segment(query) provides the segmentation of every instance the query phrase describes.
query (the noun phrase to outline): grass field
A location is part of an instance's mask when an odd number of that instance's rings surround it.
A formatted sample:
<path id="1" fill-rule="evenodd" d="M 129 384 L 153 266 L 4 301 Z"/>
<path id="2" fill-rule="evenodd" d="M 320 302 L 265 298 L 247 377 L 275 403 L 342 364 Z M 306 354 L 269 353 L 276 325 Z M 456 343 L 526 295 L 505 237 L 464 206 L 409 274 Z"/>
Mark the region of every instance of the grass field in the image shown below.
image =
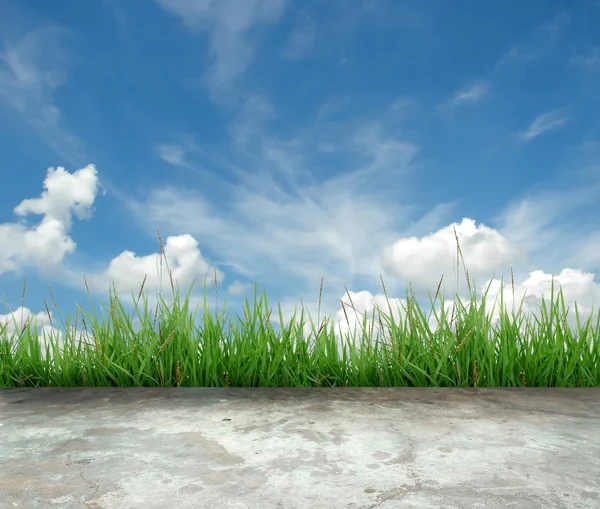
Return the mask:
<path id="1" fill-rule="evenodd" d="M 196 325 L 197 308 L 192 310 L 189 303 L 192 289 L 182 301 L 171 277 L 172 302 L 169 306 L 161 296 L 155 310 L 149 310 L 142 286 L 136 300 L 134 294 L 135 314 L 141 326 L 134 328 L 134 316 L 129 316 L 115 293 L 110 292 L 110 305 L 99 318 L 94 308 L 90 316 L 78 308 L 74 322 L 68 317 L 63 324 L 65 350 L 61 353 L 52 337 L 44 353 L 34 323 L 19 329 L 15 318 L 15 332 L 9 336 L 7 326 L 0 325 L 0 387 L 43 387 L 48 386 L 111 387 L 330 387 L 334 386 L 373 387 L 546 387 L 563 386 L 600 387 L 600 312 L 581 323 L 576 305 L 577 331 L 567 326 L 562 290 L 541 305 L 541 319 L 523 314 L 521 305 L 516 313 L 508 313 L 500 296 L 500 320 L 493 326 L 484 299 L 478 306 L 474 290 L 468 307 L 456 300 L 453 314 L 447 316 L 440 297 L 441 311 L 434 331 L 411 293 L 407 291 L 407 305 L 400 323 L 394 323 L 391 306 L 386 310 L 381 309 L 369 328 L 366 315 L 360 334 L 336 338 L 333 323 L 327 319 L 316 326 L 310 317 L 305 322 L 304 308 L 286 324 L 279 308 L 280 331 L 270 324 L 272 310 L 264 294 L 257 300 L 256 285 L 252 306 L 245 300 L 244 317 L 224 319 L 225 307 L 213 315 L 206 307 L 206 280 L 204 284 L 204 305 L 200 325 Z M 342 304 L 346 318 L 357 310 Z M 434 314 L 441 281 L 434 298 L 430 300 Z M 304 337 L 304 323 L 310 324 L 312 333 Z M 138 306 L 143 297 L 143 310 Z"/>

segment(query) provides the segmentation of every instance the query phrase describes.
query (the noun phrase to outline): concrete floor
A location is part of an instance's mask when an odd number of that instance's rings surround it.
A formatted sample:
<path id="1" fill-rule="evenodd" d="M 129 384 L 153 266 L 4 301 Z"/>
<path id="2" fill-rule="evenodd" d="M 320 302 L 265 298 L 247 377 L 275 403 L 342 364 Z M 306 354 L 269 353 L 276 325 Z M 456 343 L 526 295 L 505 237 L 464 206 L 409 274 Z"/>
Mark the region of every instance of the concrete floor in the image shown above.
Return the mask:
<path id="1" fill-rule="evenodd" d="M 0 508 L 176 509 L 180 508 L 321 509 L 351 508 L 406 509 L 499 508 L 546 509 L 600 509 L 600 389 L 370 389 L 366 388 L 314 389 L 224 389 L 206 388 L 80 389 L 44 388 L 36 389 L 0 389 Z"/>

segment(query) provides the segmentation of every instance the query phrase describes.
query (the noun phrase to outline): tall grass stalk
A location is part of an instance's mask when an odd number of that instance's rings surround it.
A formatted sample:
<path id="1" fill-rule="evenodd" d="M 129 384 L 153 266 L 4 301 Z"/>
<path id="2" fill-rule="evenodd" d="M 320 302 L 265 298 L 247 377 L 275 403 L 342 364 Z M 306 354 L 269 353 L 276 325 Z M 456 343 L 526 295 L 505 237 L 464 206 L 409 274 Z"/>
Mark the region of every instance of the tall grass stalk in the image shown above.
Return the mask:
<path id="1" fill-rule="evenodd" d="M 549 307 L 542 299 L 541 318 L 533 323 L 522 314 L 522 305 L 510 316 L 504 307 L 503 288 L 500 297 L 499 319 L 495 327 L 484 307 L 489 286 L 479 307 L 472 289 L 470 305 L 464 306 L 457 299 L 450 318 L 446 314 L 443 299 L 440 295 L 441 279 L 431 303 L 438 324 L 434 331 L 408 288 L 403 320 L 395 324 L 385 285 L 381 280 L 389 311 L 373 312 L 370 326 L 365 314 L 359 335 L 347 333 L 338 342 L 333 324 L 327 319 L 316 326 L 310 317 L 311 333 L 304 337 L 304 305 L 298 321 L 295 313 L 286 324 L 278 304 L 280 331 L 271 325 L 271 312 L 264 291 L 258 300 L 256 283 L 252 307 L 245 301 L 243 318 L 224 320 L 226 301 L 220 314 L 212 315 L 207 307 L 207 287 L 205 279 L 202 324 L 196 325 L 197 308 L 192 312 L 190 302 L 193 284 L 183 302 L 169 270 L 173 302 L 169 306 L 159 293 L 157 307 L 152 311 L 143 292 L 145 279 L 136 298 L 132 293 L 134 317 L 128 316 L 114 288 L 110 291 L 109 308 L 98 316 L 93 306 L 90 315 L 78 307 L 73 325 L 69 316 L 64 324 L 64 351 L 60 351 L 56 338 L 43 333 L 41 338 L 35 323 L 27 323 L 20 330 L 14 316 L 15 333 L 8 335 L 8 324 L 0 327 L 0 387 L 35 387 L 52 386 L 75 387 L 359 387 L 600 387 L 600 312 L 593 325 L 592 314 L 582 325 L 576 305 L 577 331 L 568 328 L 562 289 L 555 302 L 553 286 Z M 347 323 L 349 311 L 358 314 L 348 291 L 350 305 L 342 303 Z M 441 313 L 438 317 L 434 305 L 439 296 Z M 47 340 L 46 351 L 42 352 L 40 339 Z M 45 302 L 50 324 L 55 325 Z M 87 294 L 91 301 L 89 288 L 84 276 Z M 319 298 L 319 321 L 323 280 Z M 218 287 L 215 273 L 215 289 L 218 297 Z M 133 325 L 136 318 L 139 324 L 136 331 Z M 138 308 L 143 297 L 143 312 Z M 55 309 L 60 311 L 51 293 Z"/>

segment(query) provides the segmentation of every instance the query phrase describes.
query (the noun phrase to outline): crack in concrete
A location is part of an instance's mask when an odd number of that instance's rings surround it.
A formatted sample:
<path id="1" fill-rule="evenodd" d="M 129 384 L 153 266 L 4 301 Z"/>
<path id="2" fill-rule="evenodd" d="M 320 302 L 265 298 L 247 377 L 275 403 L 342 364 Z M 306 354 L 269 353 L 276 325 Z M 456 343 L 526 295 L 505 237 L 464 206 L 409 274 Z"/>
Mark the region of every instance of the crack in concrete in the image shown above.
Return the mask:
<path id="1" fill-rule="evenodd" d="M 72 461 L 70 455 L 74 452 L 71 450 L 66 455 L 67 459 L 66 466 L 74 465 L 78 472 L 79 476 L 83 482 L 93 489 L 93 497 L 97 497 L 100 489 L 100 485 L 96 482 L 88 480 L 85 475 L 83 468 L 83 466 L 91 463 L 96 458 L 86 458 Z"/>

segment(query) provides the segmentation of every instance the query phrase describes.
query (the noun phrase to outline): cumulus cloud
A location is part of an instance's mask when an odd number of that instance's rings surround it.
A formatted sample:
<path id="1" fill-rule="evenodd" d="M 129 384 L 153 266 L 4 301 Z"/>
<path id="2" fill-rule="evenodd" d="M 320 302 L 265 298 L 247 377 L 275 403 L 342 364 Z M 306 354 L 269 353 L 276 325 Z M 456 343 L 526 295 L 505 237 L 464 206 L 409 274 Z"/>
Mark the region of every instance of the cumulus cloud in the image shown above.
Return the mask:
<path id="1" fill-rule="evenodd" d="M 0 225 L 0 243 L 3 247 L 0 257 L 0 273 L 17 270 L 28 265 L 35 265 L 42 269 L 55 269 L 61 276 L 63 283 L 73 284 L 76 279 L 81 279 L 81 270 L 61 266 L 64 256 L 75 251 L 76 243 L 67 235 L 72 223 L 71 212 L 80 218 L 89 217 L 96 194 L 98 183 L 95 166 L 90 166 L 71 174 L 60 168 L 56 169 L 50 168 L 44 186 L 47 190 L 37 199 L 24 200 L 15 210 L 19 214 L 35 213 L 44 215 L 42 223 L 34 229 L 29 229 L 22 225 L 9 223 Z M 168 236 L 162 252 L 137 257 L 132 251 L 125 251 L 110 261 L 106 270 L 86 275 L 89 291 L 105 292 L 113 288 L 120 294 L 137 294 L 144 280 L 145 293 L 157 290 L 168 304 L 170 297 L 170 288 L 172 276 L 173 284 L 186 295 L 194 282 L 201 287 L 206 279 L 221 281 L 225 278 L 223 272 L 208 264 L 203 257 L 198 247 L 198 242 L 190 235 Z M 34 315 L 29 309 L 20 307 L 14 312 L 0 316 L 0 328 L 6 324 L 3 337 L 10 338 L 16 330 L 20 331 L 36 322 L 44 359 L 46 346 L 57 342 L 59 349 L 64 352 L 65 332 L 53 326 L 45 311 Z M 76 343 L 89 340 L 81 330 L 70 332 Z M 244 291 L 245 287 L 238 283 L 231 286 L 230 291 L 234 294 Z M 158 297 L 150 295 L 146 298 L 152 308 L 158 301 Z M 195 301 L 192 295 L 191 308 L 195 308 Z"/>
<path id="2" fill-rule="evenodd" d="M 198 241 L 189 234 L 167 237 L 163 253 L 155 253 L 143 256 L 136 256 L 132 251 L 124 251 L 119 255 L 111 260 L 106 270 L 100 273 L 88 275 L 86 278 L 91 289 L 105 291 L 113 287 L 120 293 L 128 293 L 139 291 L 142 283 L 146 279 L 144 286 L 145 290 L 161 291 L 170 289 L 170 279 L 172 275 L 173 285 L 178 285 L 182 292 L 186 293 L 194 282 L 202 287 L 205 278 L 213 278 L 216 270 L 217 282 L 222 281 L 225 276 L 221 271 L 211 266 L 203 257 L 198 247 Z"/>
<path id="3" fill-rule="evenodd" d="M 373 294 L 367 291 L 354 292 L 350 290 L 335 301 L 335 306 L 331 301 L 320 303 L 316 300 L 303 300 L 299 303 L 293 299 L 284 299 L 274 308 L 270 319 L 271 323 L 288 327 L 295 314 L 294 323 L 299 326 L 301 317 L 303 324 L 301 330 L 304 338 L 314 340 L 316 334 L 323 328 L 328 331 L 333 328 L 339 356 L 342 359 L 342 347 L 351 344 L 360 349 L 364 321 L 366 317 L 367 331 L 368 335 L 373 334 L 371 343 L 374 344 L 374 338 L 379 337 L 380 341 L 388 342 L 389 335 L 386 336 L 386 323 L 383 319 L 380 310 L 389 316 L 388 302 L 383 294 Z M 396 323 L 404 317 L 407 301 L 402 298 L 389 298 L 392 316 Z M 280 308 L 283 322 L 278 317 Z M 383 332 L 381 328 L 382 322 L 384 327 Z"/>
<path id="4" fill-rule="evenodd" d="M 244 74 L 253 62 L 256 48 L 248 35 L 255 26 L 268 24 L 277 21 L 284 11 L 287 1 L 281 0 L 156 0 L 157 4 L 167 11 L 178 16 L 186 27 L 192 31 L 205 31 L 210 33 L 210 50 L 213 60 L 206 76 L 208 86 L 214 94 L 219 94 L 229 87 L 235 79 Z"/>
<path id="5" fill-rule="evenodd" d="M 444 299 L 443 309 L 446 323 L 455 331 L 451 322 L 464 309 L 467 314 L 473 305 L 478 309 L 483 305 L 483 297 L 486 290 L 485 311 L 490 325 L 489 340 L 496 339 L 496 345 L 500 344 L 501 338 L 494 336 L 494 329 L 499 327 L 502 300 L 503 310 L 511 319 L 520 311 L 524 320 L 517 322 L 522 336 L 514 339 L 522 346 L 531 339 L 528 329 L 539 330 L 536 321 L 542 321 L 542 302 L 549 311 L 551 303 L 556 306 L 561 290 L 567 314 L 565 324 L 577 339 L 579 332 L 575 307 L 579 315 L 579 323 L 582 327 L 590 317 L 594 327 L 600 300 L 600 285 L 594 281 L 594 275 L 580 270 L 566 269 L 555 275 L 537 271 L 532 272 L 522 283 L 513 283 L 494 278 L 477 287 L 477 296 L 474 301 L 460 295 L 450 299 Z M 332 313 L 329 307 L 321 308 L 319 321 L 317 317 L 318 302 L 302 303 L 302 308 L 290 299 L 282 304 L 283 325 L 288 326 L 292 316 L 296 314 L 295 324 L 299 324 L 300 310 L 304 308 L 302 336 L 314 340 L 316 332 L 326 319 L 328 331 L 332 325 L 340 359 L 342 356 L 342 347 L 346 347 L 347 355 L 350 343 L 359 351 L 365 330 L 367 343 L 374 345 L 376 340 L 387 347 L 391 346 L 389 319 L 396 325 L 410 330 L 413 326 L 407 314 L 408 302 L 405 298 L 391 298 L 381 293 L 375 294 L 365 290 L 357 292 L 349 291 L 340 298 L 337 311 Z M 434 335 L 441 324 L 442 306 L 439 298 L 434 306 L 419 306 L 426 318 L 425 324 L 413 314 L 413 322 L 420 330 L 427 329 Z M 278 316 L 272 315 L 271 322 L 280 323 Z M 559 318 L 564 319 L 563 310 L 558 308 Z"/>
<path id="6" fill-rule="evenodd" d="M 122 303 L 127 307 L 132 302 L 121 298 L 125 294 L 137 296 L 143 281 L 145 299 L 151 310 L 159 303 L 159 293 L 167 306 L 172 302 L 171 287 L 171 277 L 176 290 L 180 290 L 179 296 L 184 298 L 195 282 L 195 288 L 204 284 L 213 282 L 215 277 L 218 285 L 224 278 L 223 272 L 208 264 L 204 259 L 198 247 L 198 242 L 189 235 L 167 237 L 163 252 L 138 257 L 132 251 L 125 251 L 110 261 L 107 269 L 101 272 L 88 274 L 85 280 L 91 292 L 105 293 L 109 289 L 115 289 Z M 4 334 L 0 334 L 0 339 L 9 339 L 15 331 L 19 332 L 28 327 L 37 331 L 42 350 L 42 359 L 46 358 L 45 352 L 46 346 L 50 347 L 51 356 L 54 351 L 52 343 L 56 344 L 62 354 L 65 350 L 66 335 L 64 331 L 53 326 L 46 312 L 41 312 L 34 315 L 29 309 L 22 307 L 11 313 L 0 315 L 0 332 L 5 324 Z M 88 335 L 79 325 L 79 329 L 68 331 L 77 349 L 78 343 L 85 342 L 93 348 L 93 337 Z M 80 271 L 63 267 L 62 272 L 65 283 L 73 283 Z M 197 292 L 192 294 L 189 302 L 191 310 L 203 304 L 204 300 Z M 246 287 L 237 282 L 229 287 L 229 293 L 236 294 L 244 291 Z M 135 331 L 139 326 L 139 320 L 134 318 L 132 324 Z M 18 344 L 18 338 L 12 346 L 15 353 Z M 211 298 L 205 303 L 211 308 Z"/>
<path id="7" fill-rule="evenodd" d="M 561 111 L 556 110 L 551 112 L 540 115 L 536 118 L 534 120 L 526 130 L 520 134 L 521 140 L 528 141 L 552 130 L 554 130 L 564 125 L 569 119 L 560 112 Z"/>
<path id="8" fill-rule="evenodd" d="M 30 227 L 23 223 L 0 223 L 0 274 L 19 271 L 27 267 L 35 267 L 48 273 L 60 274 L 63 281 L 69 283 L 79 280 L 83 271 L 63 266 L 64 257 L 75 252 L 77 243 L 69 236 L 74 215 L 80 220 L 90 218 L 100 186 L 96 167 L 91 164 L 71 174 L 62 167 L 48 169 L 43 191 L 39 198 L 23 200 L 13 211 L 22 218 L 32 214 L 44 216 L 36 227 Z M 198 284 L 203 285 L 205 275 L 213 278 L 216 269 L 217 281 L 224 279 L 224 274 L 207 263 L 200 252 L 197 241 L 190 234 L 167 237 L 163 253 L 156 253 L 144 256 L 136 256 L 132 251 L 124 251 L 112 260 L 105 271 L 87 275 L 90 289 L 106 291 L 112 282 L 119 292 L 138 291 L 146 275 L 145 288 L 149 290 L 170 289 L 170 279 L 167 264 L 171 270 L 172 280 L 186 291 L 196 277 Z"/>
<path id="9" fill-rule="evenodd" d="M 52 320 L 53 312 L 45 312 L 33 313 L 30 309 L 23 307 L 19 307 L 13 312 L 4 315 L 0 313 L 0 342 L 4 339 L 11 341 L 12 345 L 11 351 L 14 356 L 20 343 L 19 338 L 22 332 L 29 329 L 33 337 L 37 334 L 41 350 L 41 359 L 46 360 L 46 350 L 48 349 L 52 359 L 55 353 L 62 356 L 68 347 L 65 343 L 66 339 L 65 334 L 59 329 L 53 326 Z M 93 346 L 93 338 L 88 337 L 84 330 L 73 330 L 68 332 L 73 342 L 75 349 L 81 344 L 82 351 L 85 347 L 83 343 Z"/>
<path id="10" fill-rule="evenodd" d="M 72 213 L 80 219 L 86 219 L 90 217 L 99 186 L 95 165 L 89 165 L 71 174 L 63 168 L 49 168 L 44 183 L 45 190 L 39 198 L 23 200 L 13 211 L 18 215 L 24 217 L 31 214 L 42 215 L 42 221 L 34 228 L 18 223 L 8 223 L 0 224 L 0 243 L 3 247 L 0 251 L 0 274 L 21 269 L 26 266 L 33 266 L 43 269 L 57 268 L 66 255 L 75 252 L 76 244 L 68 234 L 72 225 Z"/>
<path id="11" fill-rule="evenodd" d="M 304 58 L 312 52 L 316 40 L 317 30 L 317 26 L 307 13 L 303 12 L 298 15 L 298 22 L 283 47 L 280 54 L 284 60 L 296 60 Z"/>
<path id="12" fill-rule="evenodd" d="M 420 239 L 416 237 L 400 239 L 392 245 L 385 248 L 382 254 L 383 266 L 386 273 L 392 276 L 410 280 L 415 287 L 425 289 L 435 288 L 441 277 L 447 278 L 457 271 L 458 258 L 456 236 L 460 245 L 465 265 L 473 278 L 485 277 L 509 263 L 516 261 L 522 254 L 520 250 L 496 231 L 484 225 L 477 226 L 473 219 L 464 218 L 460 224 L 454 223 L 443 228 L 432 234 Z M 462 259 L 457 272 L 462 272 Z"/>

